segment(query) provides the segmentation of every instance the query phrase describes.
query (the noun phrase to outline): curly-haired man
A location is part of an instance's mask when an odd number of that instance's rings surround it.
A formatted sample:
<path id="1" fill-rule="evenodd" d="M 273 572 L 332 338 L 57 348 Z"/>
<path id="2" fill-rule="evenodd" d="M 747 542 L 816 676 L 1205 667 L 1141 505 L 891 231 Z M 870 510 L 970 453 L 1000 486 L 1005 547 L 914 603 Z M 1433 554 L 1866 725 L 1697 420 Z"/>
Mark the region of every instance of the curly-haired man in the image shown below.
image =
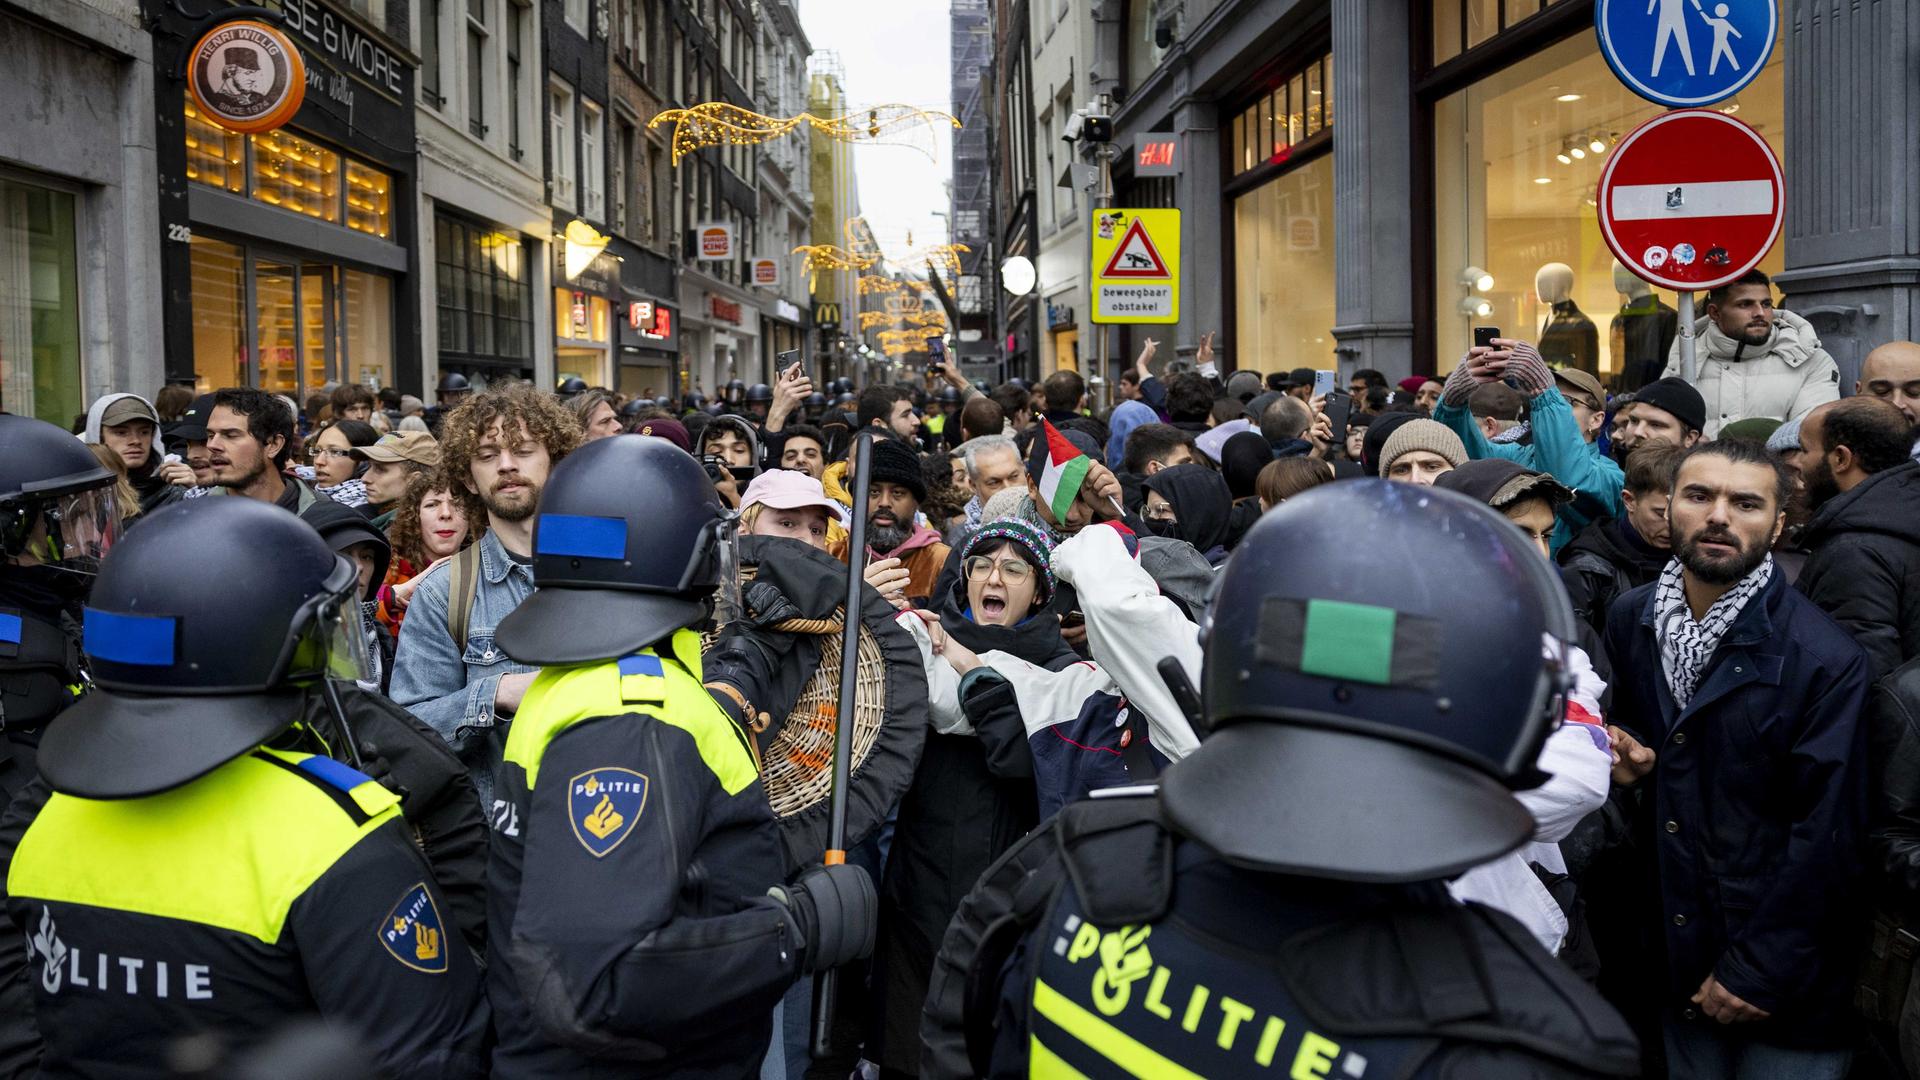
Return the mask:
<path id="1" fill-rule="evenodd" d="M 531 570 L 534 515 L 551 469 L 580 443 L 580 422 L 553 397 L 521 386 L 475 395 L 444 417 L 439 467 L 449 489 L 464 502 L 469 522 L 487 522 L 483 539 L 419 580 L 401 632 L 394 661 L 391 697 L 444 736 L 472 772 L 484 805 L 491 806 L 491 778 L 504 746 L 506 725 L 496 722 L 513 715 L 533 677 L 533 669 L 515 663 L 493 644 L 494 627 L 534 589 Z"/>

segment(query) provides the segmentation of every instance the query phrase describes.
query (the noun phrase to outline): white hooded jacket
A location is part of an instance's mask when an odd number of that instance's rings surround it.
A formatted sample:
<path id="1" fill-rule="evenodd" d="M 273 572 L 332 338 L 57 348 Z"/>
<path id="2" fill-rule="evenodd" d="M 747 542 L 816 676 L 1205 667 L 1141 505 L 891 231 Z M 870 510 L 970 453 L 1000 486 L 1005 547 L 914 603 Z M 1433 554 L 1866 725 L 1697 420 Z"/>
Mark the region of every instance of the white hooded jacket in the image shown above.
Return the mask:
<path id="1" fill-rule="evenodd" d="M 1790 421 L 1801 418 L 1818 405 L 1839 399 L 1839 368 L 1821 345 L 1812 325 L 1797 313 L 1776 309 L 1772 333 L 1765 344 L 1751 347 L 1723 333 L 1711 320 L 1703 317 L 1695 323 L 1697 371 L 1693 384 L 1706 403 L 1705 436 L 1712 440 L 1727 423 L 1758 417 Z M 1663 376 L 1676 377 L 1681 373 L 1677 338 Z"/>

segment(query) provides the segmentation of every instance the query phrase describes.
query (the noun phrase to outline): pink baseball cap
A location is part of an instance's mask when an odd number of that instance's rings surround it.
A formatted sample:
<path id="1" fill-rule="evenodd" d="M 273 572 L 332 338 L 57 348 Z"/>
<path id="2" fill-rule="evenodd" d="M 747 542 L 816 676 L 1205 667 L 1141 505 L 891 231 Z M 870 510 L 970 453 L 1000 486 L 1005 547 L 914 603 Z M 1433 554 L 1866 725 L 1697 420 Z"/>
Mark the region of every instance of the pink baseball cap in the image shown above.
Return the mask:
<path id="1" fill-rule="evenodd" d="M 806 473 L 785 469 L 771 469 L 761 473 L 750 482 L 742 498 L 740 508 L 743 512 L 749 507 L 757 504 L 776 509 L 793 509 L 816 506 L 826 509 L 830 516 L 844 526 L 847 522 L 845 509 L 826 495 L 820 482 Z"/>

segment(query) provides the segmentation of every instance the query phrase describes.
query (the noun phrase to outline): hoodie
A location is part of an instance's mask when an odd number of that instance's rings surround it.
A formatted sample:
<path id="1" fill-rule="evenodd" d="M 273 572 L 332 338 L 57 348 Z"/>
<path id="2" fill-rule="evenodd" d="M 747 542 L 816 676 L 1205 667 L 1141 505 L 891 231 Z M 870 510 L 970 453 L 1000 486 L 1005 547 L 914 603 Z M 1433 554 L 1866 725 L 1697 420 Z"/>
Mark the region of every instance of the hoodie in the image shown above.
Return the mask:
<path id="1" fill-rule="evenodd" d="M 1811 323 L 1794 312 L 1776 309 L 1771 333 L 1764 344 L 1752 347 L 1723 333 L 1708 317 L 1696 321 L 1698 371 L 1693 383 L 1707 405 L 1705 438 L 1714 439 L 1725 424 L 1754 417 L 1796 420 L 1821 404 L 1839 399 L 1839 370 L 1835 361 L 1822 347 Z M 1679 344 L 1677 338 L 1663 376 L 1680 376 Z"/>
<path id="2" fill-rule="evenodd" d="M 1629 590 L 1655 581 L 1672 556 L 1669 550 L 1653 548 L 1637 532 L 1625 517 L 1587 527 L 1557 554 L 1562 576 L 1576 614 L 1597 632 L 1603 631 L 1607 613 L 1614 599 Z"/>
<path id="3" fill-rule="evenodd" d="M 892 551 L 878 552 L 869 547 L 867 554 L 869 561 L 887 558 L 900 558 L 910 575 L 905 591 L 906 599 L 916 607 L 925 607 L 933 596 L 936 584 L 949 557 L 950 548 L 943 540 L 939 531 L 917 520 L 906 541 Z M 829 551 L 843 562 L 847 562 L 850 536 L 829 544 Z"/>
<path id="4" fill-rule="evenodd" d="M 1176 521 L 1154 529 L 1157 534 L 1187 541 L 1216 567 L 1226 559 L 1226 544 L 1230 535 L 1232 500 L 1227 484 L 1220 474 L 1205 465 L 1185 464 L 1162 470 L 1144 481 L 1145 489 L 1159 494 L 1171 504 Z"/>
<path id="5" fill-rule="evenodd" d="M 139 497 L 141 515 L 146 515 L 183 497 L 186 489 L 170 484 L 156 475 L 159 462 L 165 451 L 160 442 L 159 427 L 156 423 L 148 461 L 140 469 L 127 469 L 128 481 Z M 151 409 L 151 402 L 139 395 L 128 393 L 114 393 L 101 396 L 92 403 L 87 412 L 84 440 L 90 444 L 102 443 L 102 419 L 107 408 L 118 400 L 130 398 L 140 401 Z"/>
<path id="6" fill-rule="evenodd" d="M 755 426 L 746 418 L 732 414 L 726 414 L 712 419 L 700 435 L 702 448 L 708 433 L 723 430 L 730 430 L 744 440 L 749 448 L 752 473 L 756 476 L 763 466 L 760 442 Z"/>

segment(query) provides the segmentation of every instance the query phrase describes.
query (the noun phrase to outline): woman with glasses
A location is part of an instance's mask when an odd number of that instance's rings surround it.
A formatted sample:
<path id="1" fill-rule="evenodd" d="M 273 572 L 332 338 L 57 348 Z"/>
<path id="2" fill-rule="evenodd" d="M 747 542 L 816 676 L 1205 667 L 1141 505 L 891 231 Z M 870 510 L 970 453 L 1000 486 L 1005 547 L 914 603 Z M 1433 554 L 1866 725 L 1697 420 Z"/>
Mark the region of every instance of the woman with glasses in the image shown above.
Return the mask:
<path id="1" fill-rule="evenodd" d="M 369 500 L 361 477 L 368 463 L 352 458 L 352 449 L 373 445 L 381 436 L 369 423 L 352 420 L 340 420 L 323 427 L 306 441 L 306 450 L 314 472 L 314 485 L 317 492 L 347 506 L 365 506 Z"/>

